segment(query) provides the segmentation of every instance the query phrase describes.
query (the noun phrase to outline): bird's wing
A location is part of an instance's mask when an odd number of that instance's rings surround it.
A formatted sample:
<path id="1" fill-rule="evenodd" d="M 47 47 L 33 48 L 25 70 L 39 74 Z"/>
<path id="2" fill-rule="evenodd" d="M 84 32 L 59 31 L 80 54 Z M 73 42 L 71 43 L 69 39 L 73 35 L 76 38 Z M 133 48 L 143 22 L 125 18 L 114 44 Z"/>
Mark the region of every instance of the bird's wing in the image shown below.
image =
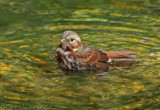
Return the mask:
<path id="1" fill-rule="evenodd" d="M 77 54 L 77 60 L 83 64 L 88 65 L 93 65 L 91 64 L 98 66 L 106 66 L 106 61 L 108 61 L 108 57 L 107 54 L 102 51 L 94 49 L 94 48 L 87 47 L 83 50 L 85 51 L 81 54 Z"/>
<path id="2" fill-rule="evenodd" d="M 122 52 L 124 51 L 103 51 L 88 47 L 86 47 L 82 53 L 84 54 L 77 54 L 77 60 L 82 63 L 85 64 L 95 64 L 97 68 L 98 67 L 101 67 L 108 66 L 109 63 L 109 65 L 112 64 L 110 65 L 121 66 L 125 66 L 133 64 L 133 63 L 137 60 L 133 59 L 134 54 L 135 55 L 137 54 L 134 52 L 128 51 Z M 86 48 L 86 52 L 85 50 Z"/>

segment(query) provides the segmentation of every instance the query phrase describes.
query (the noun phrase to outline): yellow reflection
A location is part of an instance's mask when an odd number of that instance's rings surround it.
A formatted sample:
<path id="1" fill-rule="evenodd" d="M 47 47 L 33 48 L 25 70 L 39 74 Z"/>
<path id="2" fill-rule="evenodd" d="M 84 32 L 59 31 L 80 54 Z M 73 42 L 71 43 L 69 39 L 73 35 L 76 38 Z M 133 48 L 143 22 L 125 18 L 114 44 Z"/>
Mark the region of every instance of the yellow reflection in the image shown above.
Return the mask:
<path id="1" fill-rule="evenodd" d="M 60 29 L 91 29 L 95 28 L 96 29 L 100 29 L 105 30 L 103 29 L 108 30 L 114 30 L 123 31 L 127 31 L 142 32 L 147 32 L 144 30 L 142 30 L 134 28 L 122 27 L 120 27 L 116 26 L 118 27 L 114 26 L 93 26 L 79 25 L 61 25 L 59 26 L 52 26 L 49 28 L 53 30 Z"/>
<path id="2" fill-rule="evenodd" d="M 21 45 L 23 46 L 19 46 L 19 48 L 28 48 L 30 46 L 28 45 Z"/>
<path id="3" fill-rule="evenodd" d="M 138 82 L 133 82 L 134 93 L 135 93 L 139 91 L 144 89 L 144 85 Z"/>
<path id="4" fill-rule="evenodd" d="M 143 8 L 135 4 L 130 4 L 125 2 L 121 2 L 116 0 L 112 0 L 112 4 L 113 3 L 119 8 L 131 9 L 134 10 L 143 9 Z"/>
<path id="5" fill-rule="evenodd" d="M 0 74 L 4 74 L 11 70 L 11 67 L 2 62 L 0 62 Z"/>
<path id="6" fill-rule="evenodd" d="M 19 43 L 23 42 L 23 40 L 14 40 L 14 41 L 2 42 L 0 42 L 0 45 L 10 44 Z"/>
<path id="7" fill-rule="evenodd" d="M 47 62 L 41 59 L 27 54 L 23 54 L 22 57 L 30 61 L 32 61 L 36 62 L 40 64 L 46 64 Z"/>
<path id="8" fill-rule="evenodd" d="M 55 30 L 56 29 L 85 29 L 83 28 L 87 29 L 85 28 L 91 28 L 91 26 L 81 25 L 62 25 L 58 26 L 51 26 L 51 29 Z"/>

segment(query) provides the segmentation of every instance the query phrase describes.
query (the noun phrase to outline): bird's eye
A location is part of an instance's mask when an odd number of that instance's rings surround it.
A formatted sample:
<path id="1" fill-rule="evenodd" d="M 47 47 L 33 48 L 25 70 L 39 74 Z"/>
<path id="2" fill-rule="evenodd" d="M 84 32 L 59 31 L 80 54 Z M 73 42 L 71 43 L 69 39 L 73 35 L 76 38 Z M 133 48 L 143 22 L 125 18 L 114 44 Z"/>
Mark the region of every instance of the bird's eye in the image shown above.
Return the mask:
<path id="1" fill-rule="evenodd" d="M 72 37 L 71 41 L 75 40 L 73 39 Z"/>

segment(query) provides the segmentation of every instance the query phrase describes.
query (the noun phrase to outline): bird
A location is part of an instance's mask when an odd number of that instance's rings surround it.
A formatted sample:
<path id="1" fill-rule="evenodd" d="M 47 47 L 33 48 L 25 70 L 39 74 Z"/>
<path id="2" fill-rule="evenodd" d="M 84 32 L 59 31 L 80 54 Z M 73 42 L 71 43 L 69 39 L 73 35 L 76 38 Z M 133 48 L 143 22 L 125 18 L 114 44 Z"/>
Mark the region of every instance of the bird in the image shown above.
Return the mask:
<path id="1" fill-rule="evenodd" d="M 121 67 L 126 66 L 130 66 L 135 63 L 135 59 L 133 57 L 138 53 L 131 51 L 106 51 L 100 50 L 84 44 L 78 34 L 74 31 L 70 30 L 65 30 L 67 31 L 64 31 L 61 38 L 60 43 L 56 49 L 55 56 L 56 60 L 61 68 L 64 70 L 72 70 L 97 69 L 103 69 L 114 66 Z"/>

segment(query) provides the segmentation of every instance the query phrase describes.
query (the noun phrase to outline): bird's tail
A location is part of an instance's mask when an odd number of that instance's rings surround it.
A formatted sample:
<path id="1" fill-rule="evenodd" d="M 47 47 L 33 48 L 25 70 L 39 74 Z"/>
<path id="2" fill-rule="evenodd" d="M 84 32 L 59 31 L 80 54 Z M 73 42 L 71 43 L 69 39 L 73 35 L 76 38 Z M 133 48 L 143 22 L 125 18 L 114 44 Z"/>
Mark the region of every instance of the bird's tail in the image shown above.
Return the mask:
<path id="1" fill-rule="evenodd" d="M 136 52 L 128 51 L 122 52 L 124 51 L 118 51 L 112 52 L 114 51 L 109 51 L 105 53 L 107 54 L 109 61 L 108 59 L 108 63 L 111 63 L 112 65 L 119 66 L 129 66 L 135 64 L 136 62 L 140 62 L 139 61 L 138 59 L 133 59 L 133 58 L 136 54 Z"/>
<path id="2" fill-rule="evenodd" d="M 106 52 L 106 53 L 109 59 L 118 58 L 131 58 L 136 55 L 136 52 L 128 51 L 123 51 L 125 52 L 121 51 L 114 51 L 116 52 L 112 51 L 110 51 Z"/>

